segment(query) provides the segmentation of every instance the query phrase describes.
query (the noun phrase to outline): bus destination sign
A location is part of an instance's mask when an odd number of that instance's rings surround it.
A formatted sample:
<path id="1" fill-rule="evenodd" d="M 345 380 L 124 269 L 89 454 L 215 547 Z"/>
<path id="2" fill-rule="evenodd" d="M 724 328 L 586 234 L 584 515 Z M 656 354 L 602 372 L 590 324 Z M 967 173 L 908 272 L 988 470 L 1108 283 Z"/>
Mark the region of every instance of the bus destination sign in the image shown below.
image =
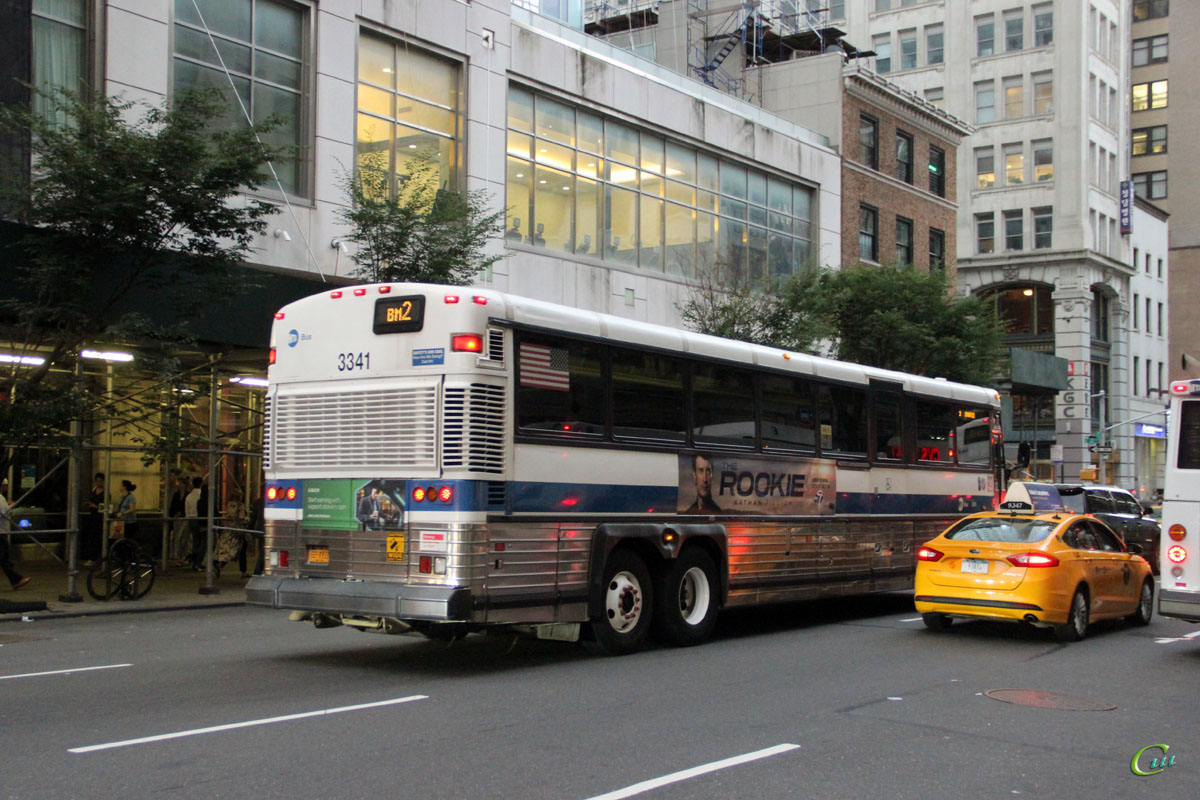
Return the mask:
<path id="1" fill-rule="evenodd" d="M 373 333 L 378 334 L 404 333 L 421 331 L 423 326 L 424 296 L 416 295 L 394 298 L 381 298 L 376 301 L 374 316 Z"/>

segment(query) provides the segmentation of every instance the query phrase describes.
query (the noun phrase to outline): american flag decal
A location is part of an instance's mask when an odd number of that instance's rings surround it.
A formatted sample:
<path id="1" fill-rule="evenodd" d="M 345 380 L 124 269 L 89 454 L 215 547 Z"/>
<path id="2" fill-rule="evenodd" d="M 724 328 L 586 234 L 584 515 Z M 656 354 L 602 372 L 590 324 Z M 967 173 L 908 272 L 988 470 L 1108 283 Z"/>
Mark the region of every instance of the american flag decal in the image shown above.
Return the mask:
<path id="1" fill-rule="evenodd" d="M 552 348 L 548 346 L 521 341 L 519 358 L 520 376 L 520 386 L 525 387 L 543 388 L 560 391 L 570 391 L 569 375 L 569 360 L 568 351 L 564 348 Z"/>

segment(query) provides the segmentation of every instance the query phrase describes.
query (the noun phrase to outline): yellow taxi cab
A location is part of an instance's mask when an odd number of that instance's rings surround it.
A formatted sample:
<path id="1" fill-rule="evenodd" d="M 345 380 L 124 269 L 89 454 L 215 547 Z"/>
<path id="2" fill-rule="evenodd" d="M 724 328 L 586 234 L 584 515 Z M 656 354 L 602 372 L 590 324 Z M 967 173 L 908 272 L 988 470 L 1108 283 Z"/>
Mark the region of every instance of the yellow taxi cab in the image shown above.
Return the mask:
<path id="1" fill-rule="evenodd" d="M 961 519 L 918 550 L 914 600 L 926 626 L 937 631 L 949 628 L 954 617 L 1023 622 L 1039 627 L 1052 627 L 1062 641 L 1078 641 L 1086 635 L 1091 620 L 1123 618 L 1136 625 L 1149 624 L 1153 607 L 1154 582 L 1149 564 L 1140 555 L 1129 551 L 1113 530 L 1093 516 L 1066 511 L 1053 485 L 1012 484 L 998 511 L 977 513 Z"/>

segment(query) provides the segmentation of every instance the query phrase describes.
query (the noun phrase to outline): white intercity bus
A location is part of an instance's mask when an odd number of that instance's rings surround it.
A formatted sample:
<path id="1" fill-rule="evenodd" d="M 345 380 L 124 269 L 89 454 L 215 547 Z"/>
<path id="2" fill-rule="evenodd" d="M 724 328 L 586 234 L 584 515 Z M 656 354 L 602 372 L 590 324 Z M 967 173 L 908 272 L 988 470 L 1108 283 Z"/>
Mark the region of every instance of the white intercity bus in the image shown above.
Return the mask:
<path id="1" fill-rule="evenodd" d="M 1159 613 L 1165 617 L 1200 622 L 1200 497 L 1200 379 L 1173 381 L 1170 385 L 1167 449 L 1163 493 L 1159 562 L 1160 572 Z"/>
<path id="2" fill-rule="evenodd" d="M 993 507 L 1000 487 L 999 397 L 993 390 L 829 360 L 480 289 L 411 284 L 378 284 L 335 289 L 290 304 L 277 312 L 272 334 L 264 460 L 267 480 L 265 574 L 250 581 L 246 598 L 254 604 L 290 610 L 319 627 L 349 625 L 368 630 L 446 638 L 498 628 L 559 640 L 583 640 L 606 653 L 638 650 L 648 635 L 671 645 L 699 644 L 711 633 L 719 608 L 911 588 L 917 548 L 959 516 Z M 963 430 L 973 432 L 970 447 L 958 448 Z"/>

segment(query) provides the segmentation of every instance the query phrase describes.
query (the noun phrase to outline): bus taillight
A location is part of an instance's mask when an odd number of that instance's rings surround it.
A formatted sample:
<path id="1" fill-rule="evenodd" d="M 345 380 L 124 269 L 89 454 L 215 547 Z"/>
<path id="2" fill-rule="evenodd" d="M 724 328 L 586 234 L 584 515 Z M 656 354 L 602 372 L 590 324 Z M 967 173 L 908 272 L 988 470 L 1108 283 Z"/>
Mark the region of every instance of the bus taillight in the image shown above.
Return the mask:
<path id="1" fill-rule="evenodd" d="M 286 491 L 286 496 L 287 500 L 292 501 L 296 500 L 297 494 L 297 489 L 293 486 L 289 486 Z"/>
<path id="2" fill-rule="evenodd" d="M 1174 523 L 1168 528 L 1168 534 L 1173 541 L 1182 541 L 1186 535 L 1186 529 L 1182 524 Z"/>
<path id="3" fill-rule="evenodd" d="M 443 486 L 438 492 L 438 499 L 446 503 L 450 502 L 453 497 L 453 489 L 449 486 Z"/>
<path id="4" fill-rule="evenodd" d="M 267 489 L 266 496 L 268 501 L 275 501 L 278 497 L 278 491 L 276 487 L 272 486 Z"/>
<path id="5" fill-rule="evenodd" d="M 274 314 L 274 319 L 279 320 L 283 320 L 285 317 L 285 312 L 279 311 Z"/>
<path id="6" fill-rule="evenodd" d="M 269 349 L 268 362 L 270 366 L 276 363 L 276 356 L 277 358 L 276 348 L 272 347 Z"/>
<path id="7" fill-rule="evenodd" d="M 1166 554 L 1169 561 L 1175 564 L 1182 564 L 1187 558 L 1188 554 L 1186 549 L 1181 545 L 1172 545 L 1167 550 Z"/>
<path id="8" fill-rule="evenodd" d="M 413 491 L 412 495 L 414 502 L 421 502 L 425 499 L 426 491 L 424 487 L 416 487 Z"/>
<path id="9" fill-rule="evenodd" d="M 482 352 L 482 336 L 475 334 L 459 334 L 452 337 L 452 351 L 463 352 Z"/>

